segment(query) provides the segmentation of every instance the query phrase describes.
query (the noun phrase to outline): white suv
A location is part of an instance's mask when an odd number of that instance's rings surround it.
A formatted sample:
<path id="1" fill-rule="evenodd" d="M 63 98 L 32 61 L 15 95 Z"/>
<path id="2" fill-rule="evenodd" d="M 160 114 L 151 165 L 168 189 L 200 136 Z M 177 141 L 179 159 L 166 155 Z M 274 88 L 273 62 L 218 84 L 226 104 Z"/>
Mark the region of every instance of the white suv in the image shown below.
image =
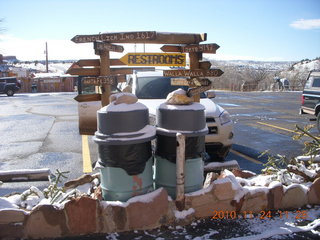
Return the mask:
<path id="1" fill-rule="evenodd" d="M 205 106 L 205 110 L 206 120 L 209 131 L 205 138 L 206 150 L 209 156 L 208 161 L 221 161 L 228 153 L 232 145 L 233 133 L 233 123 L 228 112 L 220 106 L 216 104 L 209 98 L 211 94 L 201 94 L 200 103 Z M 128 83 L 132 88 L 132 93 L 136 95 L 141 103 L 145 104 L 148 107 L 150 115 L 155 119 L 156 109 L 164 100 L 169 93 L 179 88 L 187 89 L 187 86 L 181 86 L 171 85 L 171 77 L 163 77 L 163 71 L 156 71 L 154 72 L 140 72 L 134 73 L 130 79 L 128 79 Z"/>

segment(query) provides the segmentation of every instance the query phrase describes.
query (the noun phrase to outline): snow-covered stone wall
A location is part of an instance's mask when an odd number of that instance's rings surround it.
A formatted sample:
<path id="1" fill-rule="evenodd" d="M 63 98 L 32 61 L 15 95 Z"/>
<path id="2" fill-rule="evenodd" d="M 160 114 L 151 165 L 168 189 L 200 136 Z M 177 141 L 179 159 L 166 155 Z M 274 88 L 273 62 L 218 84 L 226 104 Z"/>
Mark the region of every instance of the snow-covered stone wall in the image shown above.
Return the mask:
<path id="1" fill-rule="evenodd" d="M 98 187 L 94 194 L 74 198 L 61 205 L 55 205 L 47 203 L 38 204 L 31 210 L 24 209 L 12 203 L 12 197 L 0 197 L 0 239 L 9 239 L 24 238 L 35 239 L 85 235 L 90 234 L 120 232 L 124 231 L 153 229 L 162 226 L 189 224 L 197 219 L 225 215 L 231 217 L 245 217 L 252 214 L 259 214 L 271 210 L 288 210 L 300 208 L 309 205 L 320 204 L 320 178 L 315 179 L 312 183 L 306 185 L 294 184 L 285 187 L 279 182 L 269 182 L 263 186 L 244 184 L 254 177 L 249 174 L 237 170 L 232 173 L 226 169 L 217 179 L 212 173 L 206 182 L 208 186 L 196 192 L 185 194 L 185 207 L 184 211 L 178 211 L 173 200 L 169 197 L 165 189 L 161 188 L 147 194 L 131 198 L 127 202 L 105 201 L 101 200 L 101 191 Z"/>

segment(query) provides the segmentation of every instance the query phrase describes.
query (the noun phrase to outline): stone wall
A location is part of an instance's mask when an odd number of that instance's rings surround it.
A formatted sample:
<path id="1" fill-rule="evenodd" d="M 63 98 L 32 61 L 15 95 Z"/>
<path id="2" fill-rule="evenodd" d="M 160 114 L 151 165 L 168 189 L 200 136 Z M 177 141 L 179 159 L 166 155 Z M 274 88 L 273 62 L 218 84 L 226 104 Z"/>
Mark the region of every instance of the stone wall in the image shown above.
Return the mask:
<path id="1" fill-rule="evenodd" d="M 185 211 L 178 211 L 173 200 L 168 195 L 166 190 L 161 188 L 145 195 L 134 197 L 124 203 L 99 200 L 99 197 L 82 196 L 71 200 L 60 207 L 52 205 L 38 205 L 31 211 L 16 209 L 4 208 L 0 209 L 0 239 L 9 239 L 24 238 L 35 239 L 85 235 L 87 234 L 120 232 L 124 231 L 153 229 L 161 226 L 189 224 L 197 219 L 212 217 L 215 211 L 230 212 L 235 210 L 238 214 L 251 212 L 256 213 L 267 210 L 287 209 L 287 210 L 300 208 L 308 205 L 320 204 L 320 178 L 316 179 L 308 188 L 297 184 L 287 187 L 279 184 L 268 187 L 242 187 L 235 179 L 234 175 L 221 175 L 218 179 L 212 181 L 209 186 L 199 191 L 191 193 L 185 195 Z"/>

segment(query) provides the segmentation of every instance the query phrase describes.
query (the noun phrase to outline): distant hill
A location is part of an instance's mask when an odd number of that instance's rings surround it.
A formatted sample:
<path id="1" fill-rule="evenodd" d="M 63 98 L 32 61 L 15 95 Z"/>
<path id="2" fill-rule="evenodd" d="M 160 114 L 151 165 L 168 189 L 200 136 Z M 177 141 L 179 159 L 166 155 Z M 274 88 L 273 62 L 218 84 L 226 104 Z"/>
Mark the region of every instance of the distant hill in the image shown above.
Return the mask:
<path id="1" fill-rule="evenodd" d="M 302 60 L 300 62 L 293 64 L 289 70 L 294 71 L 298 71 L 302 72 L 305 71 L 309 71 L 313 70 L 320 69 L 320 58 L 315 58 L 317 59 L 311 60 L 308 59 Z"/>

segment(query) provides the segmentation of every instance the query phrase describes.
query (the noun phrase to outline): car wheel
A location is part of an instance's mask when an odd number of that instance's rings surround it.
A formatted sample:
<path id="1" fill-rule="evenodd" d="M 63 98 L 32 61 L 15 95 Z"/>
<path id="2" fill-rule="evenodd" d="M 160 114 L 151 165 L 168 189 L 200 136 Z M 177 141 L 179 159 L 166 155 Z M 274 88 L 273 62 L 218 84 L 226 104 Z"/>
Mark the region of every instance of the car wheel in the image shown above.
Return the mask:
<path id="1" fill-rule="evenodd" d="M 317 125 L 318 132 L 320 132 L 320 113 L 318 113 L 317 116 L 316 127 Z"/>
<path id="2" fill-rule="evenodd" d="M 14 91 L 12 89 L 8 89 L 10 90 L 7 90 L 6 94 L 8 95 L 6 96 L 13 96 L 14 95 Z"/>

